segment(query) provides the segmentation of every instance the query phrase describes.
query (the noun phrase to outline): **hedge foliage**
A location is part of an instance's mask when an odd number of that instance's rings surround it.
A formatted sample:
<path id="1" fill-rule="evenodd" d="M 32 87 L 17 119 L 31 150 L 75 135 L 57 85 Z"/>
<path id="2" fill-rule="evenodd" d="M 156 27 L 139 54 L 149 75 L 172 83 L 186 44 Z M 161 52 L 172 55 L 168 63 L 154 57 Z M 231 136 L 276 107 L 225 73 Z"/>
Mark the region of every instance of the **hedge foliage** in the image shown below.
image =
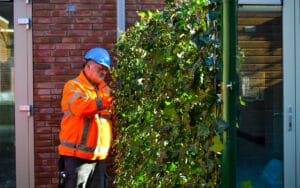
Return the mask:
<path id="1" fill-rule="evenodd" d="M 220 155 L 223 149 L 221 137 L 222 123 L 220 119 L 220 109 L 217 83 L 221 71 L 220 18 L 220 0 L 183 0 L 175 2 L 170 0 L 165 2 L 164 11 L 154 10 L 149 10 L 138 13 L 140 21 L 123 33 L 115 48 L 118 63 L 113 69 L 113 78 L 117 85 L 117 89 L 114 94 L 117 99 L 116 114 L 118 121 L 116 127 L 117 137 L 115 143 L 116 158 L 115 156 L 116 172 L 115 184 L 119 187 L 215 187 L 219 183 L 220 167 Z"/>

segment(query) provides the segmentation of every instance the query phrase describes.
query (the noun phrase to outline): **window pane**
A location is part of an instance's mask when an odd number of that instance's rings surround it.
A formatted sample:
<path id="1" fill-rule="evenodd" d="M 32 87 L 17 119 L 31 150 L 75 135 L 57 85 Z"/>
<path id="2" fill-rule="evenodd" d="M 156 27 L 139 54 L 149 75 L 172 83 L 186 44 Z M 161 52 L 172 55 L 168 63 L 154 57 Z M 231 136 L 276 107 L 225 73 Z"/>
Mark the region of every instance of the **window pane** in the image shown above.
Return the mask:
<path id="1" fill-rule="evenodd" d="M 13 15 L 13 2 L 0 2 L 0 168 L 0 187 L 9 188 L 16 187 L 15 166 L 15 130 L 14 103 L 14 48 Z"/>
<path id="2" fill-rule="evenodd" d="M 238 44 L 245 55 L 245 62 L 238 64 L 240 88 L 239 97 L 244 101 L 245 105 L 239 105 L 238 118 L 239 127 L 237 130 L 237 140 L 238 144 L 237 153 L 237 187 L 249 187 L 250 183 L 254 188 L 273 187 L 283 187 L 283 111 L 282 107 L 283 103 L 282 60 L 282 15 L 281 6 L 257 6 L 240 6 L 238 13 Z"/>

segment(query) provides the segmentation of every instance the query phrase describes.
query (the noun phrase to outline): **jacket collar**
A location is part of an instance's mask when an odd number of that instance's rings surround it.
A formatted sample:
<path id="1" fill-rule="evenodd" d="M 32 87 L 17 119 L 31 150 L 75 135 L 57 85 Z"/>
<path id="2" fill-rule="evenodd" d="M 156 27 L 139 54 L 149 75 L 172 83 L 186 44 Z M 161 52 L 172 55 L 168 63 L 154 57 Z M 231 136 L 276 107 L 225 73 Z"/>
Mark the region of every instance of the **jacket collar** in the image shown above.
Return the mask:
<path id="1" fill-rule="evenodd" d="M 83 71 L 81 71 L 77 78 L 77 80 L 86 85 L 90 88 L 93 89 L 96 87 L 92 85 L 88 80 L 85 75 Z M 105 87 L 106 84 L 103 80 L 99 85 L 98 83 L 98 88 L 102 88 Z"/>

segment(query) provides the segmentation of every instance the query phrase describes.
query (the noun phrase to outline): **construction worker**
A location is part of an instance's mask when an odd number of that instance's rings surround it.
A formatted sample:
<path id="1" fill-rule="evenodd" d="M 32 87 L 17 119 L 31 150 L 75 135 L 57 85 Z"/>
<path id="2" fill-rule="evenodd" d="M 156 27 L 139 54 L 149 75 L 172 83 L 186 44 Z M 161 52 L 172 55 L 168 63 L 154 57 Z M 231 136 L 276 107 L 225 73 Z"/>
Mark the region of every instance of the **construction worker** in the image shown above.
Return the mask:
<path id="1" fill-rule="evenodd" d="M 112 101 L 110 95 L 110 87 L 105 83 L 104 79 L 110 68 L 110 58 L 109 54 L 105 49 L 97 47 L 89 50 L 84 57 L 85 61 L 83 68 L 78 76 L 74 79 L 67 81 L 63 89 L 61 105 L 64 115 L 61 122 L 61 129 L 59 135 L 60 142 L 58 149 L 60 157 L 59 162 L 59 187 L 68 188 L 73 188 L 78 187 L 83 188 L 87 187 L 96 188 L 102 188 L 106 187 L 106 168 L 105 159 L 107 158 L 112 138 L 111 126 L 112 122 L 110 109 L 112 108 Z"/>

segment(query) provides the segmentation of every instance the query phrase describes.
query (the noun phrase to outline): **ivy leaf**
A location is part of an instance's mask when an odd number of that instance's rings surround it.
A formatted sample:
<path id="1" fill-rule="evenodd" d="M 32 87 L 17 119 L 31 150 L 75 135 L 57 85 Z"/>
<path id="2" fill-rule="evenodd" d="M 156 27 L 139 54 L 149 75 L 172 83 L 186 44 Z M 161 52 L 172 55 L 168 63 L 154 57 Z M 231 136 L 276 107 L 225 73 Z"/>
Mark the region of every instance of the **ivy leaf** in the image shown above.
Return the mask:
<path id="1" fill-rule="evenodd" d="M 217 119 L 214 123 L 215 127 L 216 125 L 216 130 L 218 134 L 222 133 L 225 129 L 229 128 L 230 126 L 228 123 L 221 119 Z"/>
<path id="2" fill-rule="evenodd" d="M 173 120 L 175 118 L 176 112 L 175 107 L 171 105 L 172 106 L 167 106 L 163 111 L 163 115 L 164 113 L 165 117 L 171 119 L 169 120 Z"/>
<path id="3" fill-rule="evenodd" d="M 221 141 L 219 136 L 214 136 L 213 139 L 213 144 L 210 148 L 210 150 L 216 153 L 218 153 L 222 151 L 223 151 L 224 147 L 223 143 Z"/>
<path id="4" fill-rule="evenodd" d="M 147 110 L 145 117 L 147 118 L 145 118 L 148 123 L 152 118 L 152 113 L 148 111 Z"/>
<path id="5" fill-rule="evenodd" d="M 144 19 L 146 15 L 146 13 L 144 12 L 138 12 L 138 16 L 142 17 L 140 18 L 143 19 Z"/>
<path id="6" fill-rule="evenodd" d="M 170 172 L 174 172 L 176 170 L 177 166 L 174 162 L 172 162 L 169 168 Z"/>
<path id="7" fill-rule="evenodd" d="M 212 58 L 207 58 L 205 61 L 205 62 L 208 66 L 212 66 L 214 63 L 214 59 Z"/>
<path id="8" fill-rule="evenodd" d="M 239 101 L 242 106 L 246 106 L 246 102 L 243 100 L 242 96 L 239 96 Z"/>
<path id="9" fill-rule="evenodd" d="M 194 174 L 200 174 L 202 171 L 203 170 L 199 167 L 195 168 L 192 170 L 193 175 Z"/>
<path id="10" fill-rule="evenodd" d="M 138 177 L 138 181 L 141 182 L 145 181 L 144 180 L 145 175 L 144 174 L 140 174 Z"/>
<path id="11" fill-rule="evenodd" d="M 165 101 L 165 105 L 168 106 L 169 106 L 173 103 L 169 101 Z"/>
<path id="12" fill-rule="evenodd" d="M 253 188 L 252 183 L 250 180 L 245 180 L 247 181 L 242 181 L 240 184 L 242 188 Z"/>
<path id="13" fill-rule="evenodd" d="M 193 0 L 196 1 L 197 4 L 201 6 L 204 6 L 205 5 L 207 1 L 205 0 Z"/>

